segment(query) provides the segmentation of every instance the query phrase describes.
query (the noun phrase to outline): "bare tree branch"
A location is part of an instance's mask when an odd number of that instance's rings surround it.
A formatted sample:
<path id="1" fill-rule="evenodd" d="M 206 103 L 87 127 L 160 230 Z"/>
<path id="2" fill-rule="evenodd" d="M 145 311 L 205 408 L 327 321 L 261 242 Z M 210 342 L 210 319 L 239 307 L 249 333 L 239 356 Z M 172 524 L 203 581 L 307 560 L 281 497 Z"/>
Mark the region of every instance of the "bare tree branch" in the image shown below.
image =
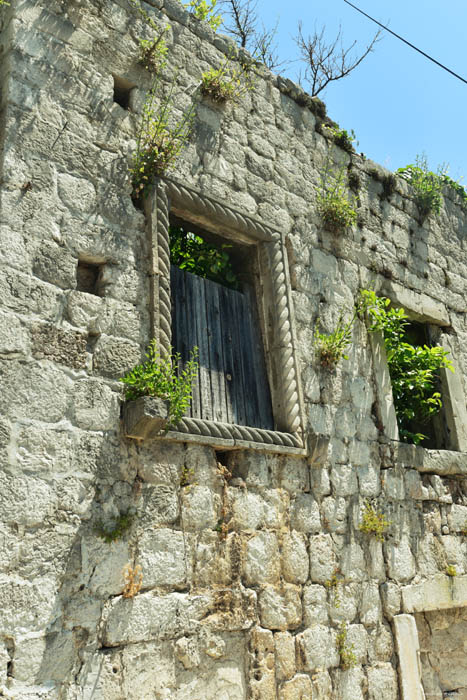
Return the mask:
<path id="1" fill-rule="evenodd" d="M 381 30 L 377 32 L 369 44 L 360 56 L 352 56 L 352 51 L 356 45 L 356 40 L 349 47 L 344 48 L 342 40 L 342 30 L 340 26 L 336 38 L 328 42 L 325 36 L 325 25 L 319 32 L 316 28 L 312 35 L 305 37 L 303 33 L 302 22 L 298 23 L 298 35 L 294 38 L 300 52 L 300 58 L 305 64 L 304 78 L 309 83 L 312 96 L 316 96 L 326 88 L 329 83 L 345 77 L 351 73 L 366 57 L 374 48 L 381 35 Z"/>
<path id="2" fill-rule="evenodd" d="M 279 59 L 275 38 L 277 33 L 278 23 L 271 29 L 266 29 L 264 25 L 260 26 L 257 13 L 257 0 L 219 0 L 218 5 L 222 10 L 223 18 L 223 26 L 227 33 L 234 37 L 241 47 L 246 49 L 258 60 L 265 64 L 270 70 L 274 70 L 288 63 Z"/>

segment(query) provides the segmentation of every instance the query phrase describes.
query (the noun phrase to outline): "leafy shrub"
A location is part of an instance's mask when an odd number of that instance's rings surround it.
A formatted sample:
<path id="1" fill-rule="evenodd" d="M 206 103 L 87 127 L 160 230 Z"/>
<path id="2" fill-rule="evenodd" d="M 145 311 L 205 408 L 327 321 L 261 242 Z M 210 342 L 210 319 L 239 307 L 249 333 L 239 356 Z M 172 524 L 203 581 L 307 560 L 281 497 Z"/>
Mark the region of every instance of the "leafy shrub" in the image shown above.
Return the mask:
<path id="1" fill-rule="evenodd" d="M 387 520 L 382 512 L 377 510 L 368 502 L 366 502 L 362 516 L 362 520 L 359 526 L 359 530 L 364 533 L 372 535 L 379 541 L 384 541 L 384 536 L 391 523 Z"/>
<path id="2" fill-rule="evenodd" d="M 233 67 L 231 57 L 226 57 L 223 61 L 219 69 L 212 68 L 202 74 L 201 93 L 219 104 L 228 101 L 237 101 L 254 88 L 254 82 L 251 71 L 251 66 L 242 63 L 240 66 Z"/>
<path id="3" fill-rule="evenodd" d="M 146 355 L 147 361 L 135 367 L 119 380 L 127 386 L 125 395 L 127 400 L 133 400 L 143 396 L 150 396 L 159 397 L 168 401 L 168 427 L 173 426 L 182 418 L 190 403 L 192 391 L 192 384 L 197 375 L 198 369 L 197 354 L 197 348 L 193 348 L 190 355 L 190 359 L 183 370 L 178 369 L 181 358 L 180 353 L 161 355 L 154 338 L 150 344 Z"/>
<path id="4" fill-rule="evenodd" d="M 341 314 L 335 330 L 329 334 L 324 334 L 319 331 L 319 318 L 315 325 L 314 347 L 319 359 L 321 366 L 330 370 L 333 370 L 341 359 L 349 359 L 345 352 L 346 348 L 352 343 L 352 330 L 355 318 L 355 313 L 347 324 L 343 324 L 343 319 Z"/>
<path id="5" fill-rule="evenodd" d="M 321 185 L 318 194 L 317 200 L 318 210 L 325 226 L 329 230 L 333 232 L 342 231 L 356 223 L 357 219 L 357 214 L 354 208 L 356 201 L 355 197 L 349 193 L 345 183 L 345 166 L 340 166 L 337 170 L 328 165 L 326 167 L 321 179 Z"/>
<path id="6" fill-rule="evenodd" d="M 206 278 L 233 289 L 238 289 L 238 280 L 233 268 L 228 251 L 232 246 L 228 244 L 214 245 L 207 241 L 199 235 L 190 232 L 179 226 L 170 226 L 169 233 L 170 257 L 172 264 L 180 268 L 188 271 L 201 277 Z"/>
<path id="7" fill-rule="evenodd" d="M 434 173 L 428 170 L 426 157 L 417 156 L 415 165 L 409 165 L 399 169 L 395 172 L 402 176 L 413 187 L 415 194 L 415 200 L 423 219 L 432 212 L 439 214 L 443 200 L 442 196 L 443 172 Z"/>
<path id="8" fill-rule="evenodd" d="M 222 16 L 216 13 L 217 0 L 191 0 L 187 3 L 183 4 L 184 7 L 189 10 L 194 17 L 201 21 L 206 21 L 213 30 L 216 31 L 222 23 Z"/>
<path id="9" fill-rule="evenodd" d="M 143 109 L 142 117 L 137 139 L 137 146 L 130 171 L 133 188 L 133 196 L 136 200 L 147 195 L 153 183 L 154 178 L 161 175 L 174 166 L 177 159 L 188 141 L 191 133 L 194 114 L 193 104 L 176 119 L 173 115 L 173 109 L 175 82 L 175 77 L 168 93 L 165 97 L 160 98 L 158 94 L 159 82 L 156 78 L 146 99 Z"/>
<path id="10" fill-rule="evenodd" d="M 140 39 L 140 57 L 139 62 L 148 70 L 154 72 L 158 72 L 165 66 L 167 61 L 168 47 L 164 38 L 164 33 L 169 29 L 166 27 L 159 35 L 152 39 Z"/>
<path id="11" fill-rule="evenodd" d="M 418 444 L 427 437 L 421 433 L 411 432 L 412 421 L 426 423 L 439 412 L 442 406 L 441 394 L 436 390 L 439 370 L 444 367 L 453 371 L 452 365 L 448 357 L 449 353 L 440 347 L 417 346 L 410 343 L 407 336 L 408 318 L 403 309 L 391 307 L 389 298 L 378 297 L 374 291 L 361 289 L 359 308 L 360 312 L 366 313 L 369 321 L 369 332 L 381 331 L 383 334 L 392 386 L 395 408 L 401 439 L 414 444 Z"/>

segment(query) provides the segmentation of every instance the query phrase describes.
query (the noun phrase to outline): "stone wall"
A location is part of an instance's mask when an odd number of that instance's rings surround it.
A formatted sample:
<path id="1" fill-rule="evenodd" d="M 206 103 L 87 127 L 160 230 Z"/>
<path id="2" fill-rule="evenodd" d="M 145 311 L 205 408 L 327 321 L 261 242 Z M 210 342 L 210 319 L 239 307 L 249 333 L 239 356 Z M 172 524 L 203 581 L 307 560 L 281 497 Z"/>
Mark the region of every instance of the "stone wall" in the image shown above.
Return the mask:
<path id="1" fill-rule="evenodd" d="M 138 63 L 138 37 L 151 36 L 147 25 L 124 0 L 14 0 L 1 8 L 0 131 L 3 144 L 0 198 L 0 466 L 0 696 L 19 699 L 141 700 L 145 699 L 409 700 L 412 680 L 421 699 L 420 679 L 400 666 L 397 653 L 407 639 L 401 622 L 416 612 L 427 697 L 437 697 L 426 661 L 452 617 L 464 635 L 461 612 L 438 613 L 434 626 L 427 611 L 463 608 L 466 571 L 467 459 L 464 453 L 401 446 L 381 423 L 385 367 L 361 320 L 355 324 L 349 356 L 333 374 L 319 367 L 312 351 L 316 318 L 330 332 L 343 312 L 350 316 L 359 288 L 371 286 L 407 308 L 417 318 L 444 328 L 458 368 L 448 390 L 459 450 L 463 450 L 464 382 L 466 367 L 466 215 L 448 190 L 441 213 L 422 222 L 408 185 L 398 177 L 392 192 L 386 186 L 388 171 L 358 155 L 341 151 L 319 132 L 318 105 L 289 82 L 259 69 L 254 89 L 237 104 L 220 107 L 201 100 L 196 108 L 195 133 L 170 177 L 279 231 L 286 241 L 308 453 L 265 449 L 226 451 L 195 439 L 137 441 L 124 437 L 120 417 L 122 393 L 118 378 L 139 360 L 151 336 L 149 248 L 145 215 L 132 204 L 128 170 L 149 75 Z M 146 7 L 159 26 L 167 22 L 170 65 L 179 65 L 176 109 L 185 108 L 203 70 L 218 65 L 233 44 L 189 16 L 175 0 L 152 0 Z M 315 205 L 321 174 L 329 154 L 349 167 L 358 196 L 358 225 L 337 236 L 324 230 Z M 391 525 L 383 543 L 359 530 L 365 501 L 384 511 Z M 142 589 L 132 598 L 122 597 L 125 566 L 142 567 Z M 128 112 L 114 101 L 114 75 L 134 86 Z M 118 522 L 128 526 L 112 544 L 98 536 Z M 443 675 L 443 691 L 459 689 L 464 679 Z M 345 653 L 354 657 L 345 669 Z"/>

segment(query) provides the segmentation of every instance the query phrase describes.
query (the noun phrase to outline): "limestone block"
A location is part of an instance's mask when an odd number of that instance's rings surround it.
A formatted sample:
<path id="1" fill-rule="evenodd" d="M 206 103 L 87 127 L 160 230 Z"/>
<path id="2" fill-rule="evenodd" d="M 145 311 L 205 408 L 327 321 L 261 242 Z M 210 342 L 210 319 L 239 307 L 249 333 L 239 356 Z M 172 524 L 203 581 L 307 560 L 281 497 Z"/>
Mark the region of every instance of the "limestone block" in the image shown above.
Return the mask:
<path id="1" fill-rule="evenodd" d="M 310 555 L 310 577 L 313 582 L 324 584 L 330 580 L 336 568 L 337 564 L 336 556 L 332 540 L 330 535 L 318 535 L 310 537 Z"/>
<path id="2" fill-rule="evenodd" d="M 1 574 L 0 579 L 0 628 L 5 637 L 13 637 L 21 634 L 39 632 L 43 633 L 50 621 L 56 598 L 56 583 L 48 577 L 43 576 L 35 578 L 34 582 L 27 581 L 20 578 Z"/>
<path id="3" fill-rule="evenodd" d="M 424 694 L 421 683 L 421 673 L 419 653 L 418 635 L 415 620 L 412 615 L 395 615 L 394 620 L 396 639 L 396 645 L 399 659 L 400 673 L 400 682 L 402 694 L 402 700 L 424 700 Z"/>
<path id="4" fill-rule="evenodd" d="M 311 533 L 316 533 L 320 531 L 321 527 L 319 508 L 318 504 L 311 494 L 303 493 L 298 495 L 291 503 L 290 520 L 291 528 L 300 532 Z"/>
<path id="5" fill-rule="evenodd" d="M 104 638 L 106 646 L 117 646 L 121 644 L 145 641 L 168 639 L 180 634 L 192 634 L 198 627 L 199 620 L 206 616 L 212 604 L 212 595 L 190 595 L 178 593 L 170 593 L 164 596 L 158 596 L 150 592 L 140 594 L 131 599 L 120 597 L 114 599 L 109 602 L 107 619 L 104 632 Z"/>
<path id="6" fill-rule="evenodd" d="M 278 700 L 312 700 L 314 696 L 312 692 L 312 683 L 310 677 L 304 674 L 299 674 L 294 678 L 284 683 L 279 690 Z"/>
<path id="7" fill-rule="evenodd" d="M 370 465 L 372 457 L 370 447 L 368 444 L 359 440 L 352 440 L 349 446 L 348 461 L 354 467 L 358 467 L 357 474 L 358 477 L 358 471 L 363 468 L 366 473 L 366 478 L 368 481 L 367 490 L 375 491 L 375 476 L 377 479 L 377 484 L 379 488 L 379 470 L 377 470 L 375 475 L 375 467 Z M 374 496 L 378 494 L 370 494 Z"/>
<path id="8" fill-rule="evenodd" d="M 305 583 L 308 577 L 309 567 L 309 558 L 307 550 L 305 536 L 298 533 L 293 532 L 290 534 L 286 534 L 282 540 L 282 554 L 281 558 L 283 575 L 286 581 L 298 584 Z"/>
<path id="9" fill-rule="evenodd" d="M 405 612 L 416 612 L 436 610 L 440 610 L 452 607 L 463 607 L 467 605 L 467 575 L 458 576 L 454 577 L 440 574 L 422 583 L 403 587 L 402 590 L 402 596 L 403 608 Z"/>
<path id="10" fill-rule="evenodd" d="M 264 504 L 262 499 L 258 494 L 232 488 L 228 490 L 233 518 L 232 526 L 238 529 L 245 530 L 256 530 L 261 526 L 263 518 Z"/>
<path id="11" fill-rule="evenodd" d="M 214 584 L 228 585 L 240 575 L 241 565 L 240 565 L 243 549 L 243 542 L 237 533 L 230 533 L 224 541 L 217 532 L 206 530 L 200 534 L 196 551 L 195 580 L 196 585 L 209 587 Z"/>
<path id="12" fill-rule="evenodd" d="M 357 583 L 349 583 L 339 582 L 337 586 L 333 586 L 330 590 L 330 601 L 329 612 L 331 620 L 337 624 L 343 621 L 351 621 L 355 619 L 358 610 L 361 606 L 361 584 Z"/>
<path id="13" fill-rule="evenodd" d="M 2 515 L 2 520 L 6 523 L 13 523 L 27 527 L 33 527 L 42 524 L 45 519 L 54 513 L 57 497 L 52 488 L 41 479 L 30 476 L 15 476 L 0 472 L 0 511 Z"/>
<path id="14" fill-rule="evenodd" d="M 93 362 L 96 370 L 106 376 L 118 379 L 135 366 L 141 362 L 141 352 L 138 345 L 128 340 L 117 338 L 111 336 L 101 335 L 98 339 L 94 349 Z"/>
<path id="15" fill-rule="evenodd" d="M 165 700 L 175 696 L 176 689 L 175 662 L 172 645 L 168 643 L 151 643 L 127 645 L 121 652 L 121 662 L 115 656 L 109 670 L 113 675 L 117 667 L 117 676 L 122 682 L 119 689 L 119 694 L 104 694 L 102 698 L 124 698 L 130 700 L 143 700 L 156 697 Z M 157 673 L 153 672 L 157 667 Z"/>
<path id="16" fill-rule="evenodd" d="M 309 474 L 309 468 L 306 460 L 302 458 L 297 458 L 285 456 L 282 461 L 280 469 L 279 481 L 281 488 L 286 489 L 292 496 L 304 491 L 308 491 L 310 487 Z"/>
<path id="17" fill-rule="evenodd" d="M 329 472 L 326 467 L 317 467 L 310 470 L 311 491 L 315 496 L 319 497 L 329 495 L 331 492 L 331 485 L 330 481 Z"/>
<path id="18" fill-rule="evenodd" d="M 161 484 L 169 486 L 173 489 L 180 483 L 182 468 L 185 463 L 186 452 L 184 444 L 177 444 L 155 441 L 150 443 L 142 445 L 139 452 L 138 470 L 142 479 L 151 484 Z M 197 475 L 195 472 L 192 479 L 197 480 Z"/>
<path id="19" fill-rule="evenodd" d="M 296 638 L 297 646 L 298 658 L 300 658 L 303 670 L 311 672 L 321 669 L 327 669 L 338 666 L 340 662 L 339 655 L 336 644 L 336 631 L 326 626 L 320 625 L 316 625 L 298 634 Z"/>
<path id="20" fill-rule="evenodd" d="M 64 289 L 74 289 L 76 286 L 76 277 L 77 259 L 69 251 L 52 241 L 44 241 L 36 253 L 33 263 L 33 271 L 36 276 L 45 281 Z"/>
<path id="21" fill-rule="evenodd" d="M 358 666 L 343 670 L 338 671 L 336 675 L 337 687 L 336 700 L 364 700 L 363 688 L 365 677 L 361 667 Z"/>
<path id="22" fill-rule="evenodd" d="M 429 489 L 423 485 L 420 474 L 414 470 L 406 470 L 404 476 L 406 493 L 409 497 L 416 500 L 426 500 L 430 498 Z"/>
<path id="23" fill-rule="evenodd" d="M 149 396 L 140 396 L 137 399 L 125 402 L 122 414 L 124 435 L 128 437 L 146 441 L 152 438 L 160 437 L 168 427 L 170 402 L 167 400 L 159 397 Z"/>
<path id="24" fill-rule="evenodd" d="M 279 587 L 266 586 L 259 594 L 259 606 L 261 623 L 265 628 L 275 630 L 281 630 L 294 629 L 301 625 L 302 617 L 302 607 L 299 588 L 289 584 L 283 584 Z"/>
<path id="25" fill-rule="evenodd" d="M 218 469 L 216 455 L 212 447 L 193 444 L 187 444 L 184 464 L 187 470 L 191 471 L 193 476 L 189 478 L 192 483 L 196 483 L 208 486 L 213 490 L 220 493 L 221 488 L 223 484 L 223 479 Z M 162 442 L 161 447 L 165 447 Z"/>
<path id="26" fill-rule="evenodd" d="M 414 558 L 411 551 L 408 539 L 405 535 L 398 544 L 394 544 L 390 543 L 386 544 L 387 560 L 389 577 L 397 581 L 404 582 L 410 581 L 415 575 L 416 570 Z"/>
<path id="27" fill-rule="evenodd" d="M 64 173 L 58 176 L 58 193 L 63 203 L 69 209 L 73 211 L 85 212 L 89 212 L 95 207 L 96 199 L 96 192 L 94 186 L 90 181 L 83 178 L 78 178 L 68 174 Z"/>
<path id="28" fill-rule="evenodd" d="M 1 311 L 0 314 L 0 355 L 27 355 L 29 351 L 30 341 L 24 325 L 15 315 Z"/>
<path id="29" fill-rule="evenodd" d="M 352 650 L 355 656 L 357 665 L 358 663 L 364 664 L 367 662 L 368 646 L 368 634 L 364 626 L 360 624 L 350 624 L 347 628 L 347 638 L 346 642 Z"/>
<path id="30" fill-rule="evenodd" d="M 463 506 L 458 504 L 453 504 L 448 515 L 448 519 L 449 525 L 451 530 L 457 532 L 462 532 L 467 530 L 467 506 Z"/>
<path id="31" fill-rule="evenodd" d="M 374 498 L 378 496 L 381 490 L 380 475 L 380 471 L 378 467 L 371 464 L 358 466 L 357 474 L 359 485 L 359 492 L 362 497 L 369 498 Z"/>
<path id="32" fill-rule="evenodd" d="M 156 530 L 145 530 L 139 541 L 139 555 L 136 562 L 142 567 L 143 583 L 145 589 L 156 586 L 186 587 L 191 580 L 192 562 L 193 555 L 192 548 L 192 537 L 181 532 L 164 528 Z"/>
<path id="33" fill-rule="evenodd" d="M 275 669 L 274 641 L 272 633 L 268 630 L 255 627 L 252 631 L 250 639 L 250 648 L 252 653 L 253 661 L 251 669 L 250 686 L 251 696 L 258 700 L 275 700 L 276 696 Z"/>
<path id="34" fill-rule="evenodd" d="M 240 585 L 233 588 L 215 589 L 213 592 L 213 600 L 212 609 L 214 612 L 205 620 L 209 625 L 211 630 L 226 631 L 239 631 L 249 629 L 257 622 L 257 596 L 255 591 L 243 587 Z"/>
<path id="35" fill-rule="evenodd" d="M 357 542 L 353 541 L 343 548 L 341 556 L 341 564 L 340 569 L 346 581 L 364 581 L 367 577 L 365 559 L 362 547 Z"/>
<path id="36" fill-rule="evenodd" d="M 15 676 L 18 680 L 33 686 L 37 683 L 52 686 L 59 684 L 68 677 L 73 668 L 76 650 L 72 632 L 67 632 L 51 633 L 44 639 L 35 639 L 23 640 L 19 646 L 17 658 L 15 652 L 14 668 Z"/>
<path id="37" fill-rule="evenodd" d="M 183 490 L 182 497 L 182 505 L 181 516 L 183 520 L 183 527 L 188 530 L 201 530 L 205 528 L 212 528 L 217 524 L 218 514 L 218 508 L 220 504 L 218 495 L 212 493 L 211 489 L 205 486 L 196 485 L 187 487 Z"/>
<path id="38" fill-rule="evenodd" d="M 268 583 L 273 583 L 278 580 L 280 571 L 280 564 L 279 549 L 276 535 L 271 532 L 259 532 L 248 541 L 246 547 L 244 565 L 244 577 L 248 585 Z"/>
<path id="39" fill-rule="evenodd" d="M 446 535 L 439 538 L 445 554 L 445 560 L 447 565 L 454 565 L 458 575 L 466 572 L 465 569 L 466 545 L 460 538 L 453 535 Z"/>
<path id="40" fill-rule="evenodd" d="M 102 381 L 91 379 L 77 381 L 74 386 L 74 399 L 73 403 L 74 415 L 74 422 L 79 428 L 90 430 L 110 430 L 117 425 L 119 417 L 119 395 L 114 392 Z"/>
<path id="41" fill-rule="evenodd" d="M 331 678 L 329 672 L 325 670 L 319 669 L 312 675 L 312 686 L 313 692 L 312 696 L 313 700 L 329 700 L 332 696 L 333 691 Z"/>
<path id="42" fill-rule="evenodd" d="M 262 495 L 264 507 L 263 514 L 263 525 L 266 529 L 283 530 L 289 525 L 290 501 L 290 497 L 289 493 L 282 489 L 267 489 Z"/>
<path id="43" fill-rule="evenodd" d="M 109 333 L 111 327 L 110 323 L 111 319 L 108 307 L 110 301 L 89 293 L 73 290 L 67 295 L 67 313 L 70 323 L 74 326 L 93 333 Z"/>
<path id="44" fill-rule="evenodd" d="M 0 411 L 3 415 L 50 422 L 54 423 L 64 418 L 68 407 L 71 393 L 72 381 L 65 373 L 58 368 L 37 363 L 18 364 L 11 359 L 0 376 Z"/>
<path id="45" fill-rule="evenodd" d="M 121 540 L 109 544 L 95 536 L 82 538 L 81 548 L 82 566 L 83 575 L 89 579 L 85 588 L 100 596 L 120 595 L 124 585 L 123 569 L 131 560 L 128 542 Z"/>
<path id="46" fill-rule="evenodd" d="M 86 367 L 87 352 L 86 354 L 87 337 L 83 334 L 77 331 L 64 330 L 56 327 L 51 324 L 34 324 L 31 328 L 32 351 L 35 358 L 40 360 L 44 359 L 71 367 L 74 369 L 82 369 Z"/>
<path id="47" fill-rule="evenodd" d="M 333 493 L 338 496 L 350 496 L 357 492 L 358 488 L 356 469 L 351 465 L 336 465 L 331 468 L 331 481 L 333 489 Z"/>
<path id="48" fill-rule="evenodd" d="M 370 664 L 381 662 L 387 662 L 391 661 L 394 651 L 394 646 L 391 628 L 385 624 L 378 624 L 375 628 L 371 630 L 369 634 L 368 654 Z"/>
<path id="49" fill-rule="evenodd" d="M 362 600 L 360 613 L 361 621 L 366 627 L 374 627 L 381 619 L 382 615 L 381 600 L 380 600 L 378 584 L 376 581 L 370 581 L 363 584 L 362 589 Z"/>
<path id="50" fill-rule="evenodd" d="M 270 466 L 276 466 L 278 462 L 278 457 L 274 455 L 268 455 L 266 458 L 263 454 L 250 450 L 233 452 L 229 460 L 229 465 L 235 477 L 239 477 L 243 479 L 248 487 L 271 486 L 271 477 Z"/>
<path id="51" fill-rule="evenodd" d="M 193 637 L 180 637 L 175 643 L 175 655 L 177 659 L 183 666 L 187 670 L 198 667 L 201 660 L 198 645 Z"/>
<path id="52" fill-rule="evenodd" d="M 278 680 L 287 680 L 292 678 L 296 671 L 295 646 L 295 639 L 289 632 L 278 632 L 274 634 L 275 656 L 276 676 Z"/>
<path id="53" fill-rule="evenodd" d="M 77 434 L 68 429 L 49 429 L 43 426 L 34 425 L 20 426 L 16 431 L 14 448 L 16 455 L 16 461 L 19 468 L 25 472 L 34 474 L 47 480 L 59 474 L 63 476 L 70 472 L 73 468 L 72 456 L 77 447 L 78 438 Z M 83 468 L 82 474 L 86 473 Z"/>
<path id="54" fill-rule="evenodd" d="M 405 498 L 404 479 L 404 475 L 402 471 L 394 469 L 387 469 L 382 471 L 382 479 L 383 487 L 386 497 L 391 500 L 402 500 Z"/>
<path id="55" fill-rule="evenodd" d="M 306 627 L 311 627 L 317 624 L 327 625 L 328 621 L 327 591 L 325 587 L 317 584 L 307 584 L 303 590 L 303 604 L 304 622 Z"/>
<path id="56" fill-rule="evenodd" d="M 347 504 L 344 498 L 340 497 L 334 498 L 329 496 L 323 499 L 322 506 L 322 521 L 326 524 L 330 531 L 339 534 L 344 534 L 347 530 Z"/>
<path id="57" fill-rule="evenodd" d="M 379 581 L 384 581 L 386 578 L 386 570 L 383 552 L 382 542 L 377 541 L 375 538 L 371 538 L 367 544 L 370 555 L 368 570 L 368 573 L 370 577 Z"/>

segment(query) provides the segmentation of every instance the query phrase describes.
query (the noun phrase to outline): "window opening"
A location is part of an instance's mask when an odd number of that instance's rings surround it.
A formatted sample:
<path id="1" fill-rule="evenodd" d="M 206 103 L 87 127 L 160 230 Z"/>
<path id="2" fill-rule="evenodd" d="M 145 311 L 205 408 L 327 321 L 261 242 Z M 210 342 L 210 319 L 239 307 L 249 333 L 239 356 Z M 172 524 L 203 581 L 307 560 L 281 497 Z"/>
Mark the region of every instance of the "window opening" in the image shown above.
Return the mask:
<path id="1" fill-rule="evenodd" d="M 113 101 L 121 106 L 124 110 L 128 110 L 130 106 L 130 98 L 131 92 L 135 86 L 129 81 L 124 78 L 114 75 L 113 74 L 114 86 Z"/>
<path id="2" fill-rule="evenodd" d="M 239 245 L 173 216 L 170 221 L 171 280 L 172 302 L 172 344 L 175 351 L 181 354 L 182 364 L 188 360 L 191 349 L 197 345 L 199 353 L 198 381 L 195 385 L 189 415 L 202 419 L 274 430 L 270 392 L 265 362 L 259 315 L 257 310 L 255 280 L 257 276 L 255 247 Z"/>
<path id="3" fill-rule="evenodd" d="M 103 265 L 80 260 L 77 267 L 77 290 L 83 292 L 100 296 L 99 282 Z"/>

